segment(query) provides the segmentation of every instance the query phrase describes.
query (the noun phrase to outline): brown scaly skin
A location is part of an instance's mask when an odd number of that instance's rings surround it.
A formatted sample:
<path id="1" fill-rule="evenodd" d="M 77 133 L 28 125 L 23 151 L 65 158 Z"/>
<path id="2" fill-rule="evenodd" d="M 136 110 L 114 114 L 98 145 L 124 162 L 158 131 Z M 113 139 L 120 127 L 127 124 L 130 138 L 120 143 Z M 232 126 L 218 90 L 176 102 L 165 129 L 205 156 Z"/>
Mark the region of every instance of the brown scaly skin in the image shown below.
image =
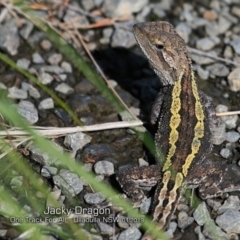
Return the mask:
<path id="1" fill-rule="evenodd" d="M 212 136 L 211 130 L 217 126 L 218 122 L 213 106 L 209 97 L 202 92 L 198 91 L 194 76 L 190 59 L 184 41 L 177 33 L 172 25 L 166 22 L 152 22 L 148 23 L 139 23 L 133 26 L 133 31 L 139 45 L 148 59 L 155 72 L 164 86 L 160 91 L 156 101 L 153 106 L 151 117 L 151 123 L 158 123 L 158 129 L 155 135 L 155 143 L 157 154 L 157 166 L 153 166 L 136 168 L 130 168 L 117 174 L 117 178 L 127 195 L 132 198 L 134 202 L 139 204 L 144 199 L 144 195 L 141 189 L 149 183 L 149 186 L 157 185 L 153 201 L 151 215 L 158 229 L 165 229 L 171 218 L 175 210 L 182 192 L 186 186 L 191 187 L 200 187 L 199 191 L 202 198 L 207 198 L 217 196 L 232 189 L 239 190 L 240 183 L 234 188 L 231 183 L 223 184 L 222 179 L 223 172 L 226 167 L 224 162 L 217 165 L 206 159 L 212 148 L 211 138 Z M 149 233 L 146 233 L 142 239 L 147 240 L 153 239 Z M 216 181 L 216 184 L 208 185 Z"/>

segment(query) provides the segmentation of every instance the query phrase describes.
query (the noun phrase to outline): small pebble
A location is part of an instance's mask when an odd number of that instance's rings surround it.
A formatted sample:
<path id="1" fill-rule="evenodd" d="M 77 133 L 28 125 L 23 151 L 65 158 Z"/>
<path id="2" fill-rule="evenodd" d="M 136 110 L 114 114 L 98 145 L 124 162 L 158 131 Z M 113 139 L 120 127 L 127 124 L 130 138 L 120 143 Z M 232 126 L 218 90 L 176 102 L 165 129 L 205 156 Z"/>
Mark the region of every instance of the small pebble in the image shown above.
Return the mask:
<path id="1" fill-rule="evenodd" d="M 237 142 L 239 140 L 240 136 L 240 134 L 234 131 L 229 131 L 231 132 L 227 132 L 225 136 L 226 136 L 226 141 L 233 143 L 233 142 Z"/>
<path id="2" fill-rule="evenodd" d="M 43 100 L 42 100 L 39 104 L 38 108 L 41 109 L 50 109 L 54 108 L 54 103 L 52 98 L 47 98 Z"/>
<path id="3" fill-rule="evenodd" d="M 109 176 L 113 174 L 114 174 L 114 166 L 111 162 L 107 161 L 103 161 L 105 160 L 97 162 L 94 166 L 94 169 L 97 174 L 106 175 L 104 176 Z"/>
<path id="4" fill-rule="evenodd" d="M 220 154 L 222 157 L 227 159 L 232 156 L 232 154 L 231 150 L 227 149 L 228 148 L 223 148 L 220 152 Z"/>
<path id="5" fill-rule="evenodd" d="M 106 200 L 106 197 L 105 197 L 99 193 L 88 193 L 84 195 L 84 201 L 85 199 L 86 203 L 94 205 L 92 204 L 99 204 Z"/>

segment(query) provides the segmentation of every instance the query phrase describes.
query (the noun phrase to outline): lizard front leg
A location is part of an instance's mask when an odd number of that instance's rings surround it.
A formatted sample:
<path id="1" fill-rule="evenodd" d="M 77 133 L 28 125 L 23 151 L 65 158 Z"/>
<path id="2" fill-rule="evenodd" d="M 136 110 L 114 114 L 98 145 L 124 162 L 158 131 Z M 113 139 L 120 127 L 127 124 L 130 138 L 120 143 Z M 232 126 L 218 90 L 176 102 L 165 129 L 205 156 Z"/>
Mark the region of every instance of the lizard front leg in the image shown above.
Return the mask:
<path id="1" fill-rule="evenodd" d="M 149 165 L 151 166 L 146 166 L 121 169 L 117 174 L 116 178 L 119 183 L 124 191 L 131 199 L 134 204 L 135 207 L 139 206 L 143 201 L 145 197 L 145 196 L 142 190 L 147 190 L 157 184 L 157 183 L 161 178 L 161 169 L 159 165 Z"/>
<path id="2" fill-rule="evenodd" d="M 164 86 L 166 87 L 161 88 L 155 101 L 152 107 L 150 119 L 152 125 L 154 125 L 157 121 L 158 120 L 161 109 L 162 104 L 165 96 L 166 92 L 168 92 L 169 86 Z"/>

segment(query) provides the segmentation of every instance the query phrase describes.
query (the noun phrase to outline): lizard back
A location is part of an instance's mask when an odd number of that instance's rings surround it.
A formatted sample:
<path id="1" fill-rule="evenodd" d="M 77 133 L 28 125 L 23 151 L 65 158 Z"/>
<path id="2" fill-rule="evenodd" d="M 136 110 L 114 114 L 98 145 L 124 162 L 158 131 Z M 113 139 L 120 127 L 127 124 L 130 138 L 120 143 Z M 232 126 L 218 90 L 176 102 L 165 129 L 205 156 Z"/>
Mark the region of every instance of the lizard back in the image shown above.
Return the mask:
<path id="1" fill-rule="evenodd" d="M 195 162 L 199 163 L 205 156 L 204 152 L 208 152 L 212 149 L 210 144 L 211 133 L 205 118 L 206 113 L 201 101 L 194 76 L 190 59 L 187 52 L 186 46 L 182 38 L 176 32 L 172 25 L 166 22 L 153 22 L 151 23 L 139 23 L 134 25 L 133 29 L 136 39 L 149 61 L 164 86 L 161 90 L 157 102 L 153 108 L 154 115 L 158 117 L 158 129 L 155 135 L 155 142 L 157 154 L 157 160 L 162 166 L 163 177 L 161 181 L 157 186 L 154 198 L 152 214 L 153 220 L 157 222 L 160 229 L 164 228 L 170 219 L 175 209 L 178 202 L 183 184 L 188 172 Z"/>

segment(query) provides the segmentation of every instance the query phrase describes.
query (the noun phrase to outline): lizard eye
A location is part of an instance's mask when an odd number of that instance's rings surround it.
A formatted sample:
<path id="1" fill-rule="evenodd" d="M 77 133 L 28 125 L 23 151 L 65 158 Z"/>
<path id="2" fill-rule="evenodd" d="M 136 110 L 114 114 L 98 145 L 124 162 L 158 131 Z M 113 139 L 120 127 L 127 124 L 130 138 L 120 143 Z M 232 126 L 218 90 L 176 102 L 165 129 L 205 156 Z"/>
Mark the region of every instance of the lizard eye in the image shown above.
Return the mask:
<path id="1" fill-rule="evenodd" d="M 157 50 L 161 50 L 160 51 L 164 49 L 164 45 L 162 44 L 155 44 L 155 48 L 156 46 Z"/>

